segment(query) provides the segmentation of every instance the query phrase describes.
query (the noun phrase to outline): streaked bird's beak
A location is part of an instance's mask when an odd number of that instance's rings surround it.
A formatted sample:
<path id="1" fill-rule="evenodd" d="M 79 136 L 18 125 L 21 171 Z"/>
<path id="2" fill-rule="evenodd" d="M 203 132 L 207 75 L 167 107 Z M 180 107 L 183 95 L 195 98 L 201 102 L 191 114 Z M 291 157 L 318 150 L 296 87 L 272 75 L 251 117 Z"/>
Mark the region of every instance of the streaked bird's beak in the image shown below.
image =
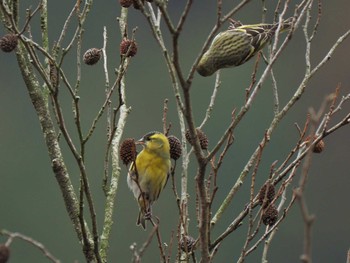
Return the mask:
<path id="1" fill-rule="evenodd" d="M 142 138 L 138 140 L 134 143 L 137 145 L 144 145 L 145 143 L 145 142 L 144 138 Z"/>

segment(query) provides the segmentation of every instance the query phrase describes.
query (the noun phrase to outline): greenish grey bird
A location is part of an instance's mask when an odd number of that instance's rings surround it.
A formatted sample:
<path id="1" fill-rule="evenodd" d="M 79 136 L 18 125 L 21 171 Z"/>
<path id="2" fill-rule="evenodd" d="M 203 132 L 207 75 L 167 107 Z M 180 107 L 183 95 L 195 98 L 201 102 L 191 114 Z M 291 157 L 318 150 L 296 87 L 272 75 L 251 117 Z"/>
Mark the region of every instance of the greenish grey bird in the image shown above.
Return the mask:
<path id="1" fill-rule="evenodd" d="M 265 24 L 243 25 L 239 24 L 239 26 L 231 25 L 231 27 L 227 30 L 218 34 L 213 40 L 208 50 L 205 52 L 200 60 L 196 69 L 199 74 L 206 77 L 211 75 L 221 68 L 235 67 L 243 64 L 246 62 L 259 52 L 272 38 L 274 36 L 279 24 Z M 291 27 L 291 19 L 287 19 L 282 24 L 279 32 L 283 32 Z"/>

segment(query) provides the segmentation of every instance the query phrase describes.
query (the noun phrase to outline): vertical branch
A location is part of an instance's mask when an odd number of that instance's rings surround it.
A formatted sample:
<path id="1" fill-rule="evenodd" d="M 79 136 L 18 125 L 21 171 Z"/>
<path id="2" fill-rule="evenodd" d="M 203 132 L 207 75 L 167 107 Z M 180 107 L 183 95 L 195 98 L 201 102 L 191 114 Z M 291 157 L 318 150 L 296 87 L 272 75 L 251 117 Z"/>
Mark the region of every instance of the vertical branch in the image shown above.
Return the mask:
<path id="1" fill-rule="evenodd" d="M 274 114 L 277 115 L 280 109 L 279 104 L 280 106 L 279 101 L 279 96 L 278 91 L 277 82 L 275 78 L 274 72 L 275 71 L 271 70 L 271 74 L 272 84 L 274 102 Z"/>
<path id="2" fill-rule="evenodd" d="M 306 19 L 303 29 L 305 39 L 306 43 L 305 61 L 306 67 L 306 74 L 310 74 L 311 68 L 311 40 L 308 33 L 308 27 L 310 22 L 311 16 L 311 9 L 313 1 L 310 1 L 310 3 L 308 5 Z"/>
<path id="3" fill-rule="evenodd" d="M 144 8 L 141 9 L 149 24 L 153 34 L 156 40 L 160 47 L 166 63 L 173 88 L 174 96 L 176 99 L 177 110 L 179 121 L 181 133 L 183 151 L 182 158 L 181 190 L 181 204 L 184 204 L 185 210 L 182 211 L 183 215 L 183 218 L 188 218 L 188 204 L 187 206 L 188 198 L 187 189 L 188 177 L 189 155 L 187 154 L 186 131 L 184 111 L 184 105 L 180 93 L 180 89 L 179 84 L 176 77 L 176 70 L 174 64 L 174 60 L 172 60 L 166 47 L 164 42 L 158 21 L 154 20 L 155 15 L 153 13 L 152 5 L 148 5 L 151 15 L 147 13 Z M 179 31 L 178 34 L 180 34 L 180 31 L 193 1 L 189 0 L 187 3 L 185 10 L 180 20 L 176 30 Z M 164 6 L 163 7 L 164 2 L 160 7 L 160 8 L 167 24 L 170 32 L 176 32 L 172 24 Z M 188 221 L 186 220 L 184 228 L 188 228 Z M 182 231 L 185 233 L 188 231 L 183 229 Z"/>
<path id="4" fill-rule="evenodd" d="M 168 127 L 167 124 L 167 119 L 168 105 L 168 101 L 170 100 L 166 99 L 165 98 L 163 105 L 163 116 L 162 120 L 163 126 L 163 132 L 167 137 L 171 126 L 171 124 L 170 122 Z"/>
<path id="5" fill-rule="evenodd" d="M 79 104 L 80 98 L 78 95 L 81 78 L 81 47 L 82 37 L 82 33 L 81 31 L 78 35 L 77 40 L 77 53 L 76 51 L 77 57 L 77 73 L 76 82 L 74 90 L 74 94 L 72 93 L 73 104 L 73 108 L 74 118 L 77 130 L 80 146 L 80 152 L 83 159 L 84 161 L 85 151 L 85 143 L 83 138 L 83 134 L 81 124 L 80 113 L 80 109 Z"/>
<path id="6" fill-rule="evenodd" d="M 52 168 L 62 193 L 66 208 L 80 242 L 86 245 L 87 249 L 84 249 L 84 253 L 87 261 L 90 262 L 95 258 L 91 249 L 93 246 L 88 232 L 89 239 L 86 240 L 87 244 L 82 240 L 82 231 L 79 219 L 79 204 L 65 164 L 63 159 L 61 150 L 57 139 L 57 135 L 55 131 L 54 126 L 47 103 L 47 99 L 44 94 L 45 94 L 40 88 L 27 56 L 25 56 L 25 51 L 20 45 L 17 55 L 19 66 L 31 99 L 32 103 L 37 114 L 38 115 L 50 159 L 52 163 Z"/>
<path id="7" fill-rule="evenodd" d="M 108 94 L 110 91 L 109 77 L 107 65 L 107 54 L 106 49 L 108 36 L 107 38 L 107 31 L 106 27 L 104 27 L 103 38 L 103 46 L 102 50 L 103 58 L 103 66 L 105 77 L 105 90 L 106 96 L 107 98 Z M 112 127 L 111 120 L 111 103 L 112 102 L 108 101 L 107 106 L 107 138 L 110 138 L 111 134 Z"/>
<path id="8" fill-rule="evenodd" d="M 107 54 L 106 50 L 107 42 L 107 31 L 106 27 L 104 27 L 103 38 L 103 46 L 102 50 L 103 58 L 103 66 L 105 77 L 105 92 L 107 98 L 110 91 L 109 77 L 107 63 Z M 104 169 L 103 188 L 106 194 L 107 191 L 107 185 L 109 170 L 109 164 L 110 156 L 109 147 L 107 147 L 104 160 Z M 106 129 L 107 141 L 111 141 L 112 136 L 111 131 L 112 133 L 111 116 L 111 103 L 110 99 L 107 99 L 107 106 L 106 104 L 107 110 L 107 122 Z"/>
<path id="9" fill-rule="evenodd" d="M 295 192 L 297 199 L 299 202 L 300 207 L 305 226 L 304 233 L 304 246 L 303 253 L 301 257 L 301 261 L 305 263 L 310 263 L 312 262 L 311 251 L 312 227 L 313 223 L 315 219 L 315 216 L 309 213 L 306 202 L 301 189 L 296 189 Z"/>
<path id="10" fill-rule="evenodd" d="M 48 20 L 47 22 L 48 17 L 47 0 L 41 0 L 41 13 L 40 20 L 42 39 L 42 45 L 44 49 L 48 52 L 49 51 L 49 47 L 48 30 Z M 46 61 L 47 63 L 48 65 L 48 61 Z"/>
<path id="11" fill-rule="evenodd" d="M 125 77 L 123 76 L 120 80 L 120 100 L 124 102 L 120 105 L 119 112 L 120 112 L 119 117 L 114 135 L 111 141 L 111 146 L 112 172 L 109 189 L 107 193 L 105 207 L 103 228 L 101 237 L 101 241 L 100 253 L 102 262 L 107 262 L 107 256 L 109 244 L 109 241 L 113 223 L 113 217 L 114 207 L 116 202 L 115 197 L 117 192 L 119 180 L 121 169 L 119 165 L 119 147 L 122 136 L 126 122 L 127 117 L 130 110 L 126 105 L 125 82 Z M 119 24 L 122 35 L 127 22 L 127 9 L 122 7 L 121 11 L 121 15 L 119 20 Z M 119 74 L 123 74 L 120 71 Z"/>
<path id="12" fill-rule="evenodd" d="M 195 180 L 196 178 L 196 192 L 198 193 L 199 201 L 199 238 L 200 242 L 201 262 L 205 263 L 210 261 L 209 249 L 210 237 L 210 230 L 209 226 L 210 220 L 210 214 L 209 212 L 210 204 L 208 199 L 206 187 L 204 179 L 206 167 L 206 163 L 203 163 L 199 166 Z"/>
<path id="13" fill-rule="evenodd" d="M 81 186 L 84 190 L 86 196 L 90 214 L 92 224 L 93 238 L 94 242 L 93 243 L 93 250 L 95 254 L 97 262 L 101 262 L 100 257 L 98 251 L 98 242 L 99 244 L 97 225 L 95 208 L 94 205 L 92 195 L 90 188 L 87 174 L 86 169 L 84 162 L 83 156 L 78 152 L 66 127 L 62 111 L 58 97 L 58 93 L 56 93 L 51 96 L 55 113 L 56 113 L 59 127 L 76 161 L 80 171 L 81 181 L 82 182 Z M 82 201 L 82 198 L 79 199 Z"/>
<path id="14" fill-rule="evenodd" d="M 304 164 L 301 177 L 300 179 L 299 188 L 294 191 L 296 197 L 298 201 L 300 206 L 301 212 L 304 222 L 304 247 L 303 254 L 301 257 L 301 261 L 305 263 L 310 263 L 312 262 L 311 253 L 311 243 L 312 225 L 315 219 L 315 216 L 309 213 L 304 194 L 304 190 L 306 182 L 308 176 L 308 172 L 311 164 L 311 160 L 312 152 L 310 149 L 307 155 L 306 155 Z"/>
<path id="15" fill-rule="evenodd" d="M 115 197 L 117 192 L 119 180 L 121 169 L 119 165 L 119 147 L 122 136 L 126 122 L 126 119 L 130 110 L 124 103 L 120 108 L 120 113 L 115 134 L 112 141 L 111 155 L 112 157 L 112 174 L 110 182 L 110 186 L 107 195 L 106 199 L 104 221 L 103 228 L 101 238 L 101 246 L 100 251 L 102 262 L 106 262 L 107 258 L 107 254 L 109 245 L 109 240 L 113 223 L 113 214 L 115 203 L 116 202 Z M 125 83 L 124 77 L 121 82 L 121 96 L 125 96 Z"/>

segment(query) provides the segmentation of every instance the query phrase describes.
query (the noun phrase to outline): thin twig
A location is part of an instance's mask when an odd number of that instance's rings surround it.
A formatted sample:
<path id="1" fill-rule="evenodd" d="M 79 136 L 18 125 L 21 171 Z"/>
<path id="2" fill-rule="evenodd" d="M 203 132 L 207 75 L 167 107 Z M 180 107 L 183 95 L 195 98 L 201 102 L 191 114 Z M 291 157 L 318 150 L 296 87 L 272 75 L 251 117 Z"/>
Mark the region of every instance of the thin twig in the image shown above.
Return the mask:
<path id="1" fill-rule="evenodd" d="M 263 53 L 259 52 L 255 61 L 254 66 L 253 73 L 252 71 L 251 78 L 251 82 L 249 86 L 246 90 L 246 101 L 245 99 L 246 103 L 248 99 L 251 91 L 254 86 L 256 82 L 256 76 L 261 55 Z"/>
<path id="2" fill-rule="evenodd" d="M 163 116 L 162 120 L 163 126 L 163 132 L 167 137 L 169 132 L 169 131 L 171 127 L 171 125 L 170 123 L 168 127 L 167 124 L 167 119 L 168 105 L 168 101 L 170 100 L 166 99 L 165 98 L 163 105 Z"/>
<path id="3" fill-rule="evenodd" d="M 59 260 L 51 254 L 47 248 L 41 243 L 37 241 L 30 237 L 24 235 L 20 233 L 14 232 L 10 232 L 4 229 L 3 228 L 0 232 L 1 235 L 5 235 L 9 237 L 7 241 L 6 242 L 6 246 L 10 246 L 10 245 L 14 240 L 16 238 L 23 240 L 27 242 L 40 250 L 44 255 L 46 257 L 52 262 L 56 263 L 60 263 L 60 260 Z"/>
<path id="4" fill-rule="evenodd" d="M 254 232 L 253 230 L 254 225 L 253 214 L 252 215 L 253 210 L 251 205 L 249 205 L 248 208 L 248 215 L 249 221 L 247 233 L 244 245 L 243 244 L 241 255 L 240 257 L 243 258 L 246 256 L 246 252 L 248 245 L 249 247 L 250 242 L 254 237 L 256 235 L 260 226 L 259 224 Z M 250 190 L 250 204 L 253 204 L 254 200 L 254 197 L 255 181 L 258 169 L 260 164 L 261 158 L 263 151 L 264 145 L 260 145 L 260 149 L 257 160 L 256 161 L 252 175 Z"/>
<path id="5" fill-rule="evenodd" d="M 56 47 L 60 47 L 63 40 L 66 34 L 68 27 L 69 24 L 72 18 L 74 13 L 76 10 L 76 6 L 74 6 L 66 19 L 64 25 L 62 29 L 59 37 L 54 48 L 55 51 Z"/>
<path id="6" fill-rule="evenodd" d="M 153 240 L 154 235 L 157 233 L 158 229 L 158 225 L 157 225 L 153 227 L 147 239 L 143 244 L 141 248 L 139 250 L 138 254 L 140 258 L 141 259 L 146 250 L 149 246 L 150 245 L 152 240 Z"/>
<path id="7" fill-rule="evenodd" d="M 209 119 L 211 117 L 211 113 L 214 107 L 218 92 L 219 89 L 221 84 L 220 75 L 220 71 L 221 70 L 217 71 L 215 81 L 214 88 L 211 97 L 210 102 L 207 108 L 205 117 L 204 118 L 199 126 L 200 129 L 204 128 L 203 127 Z"/>
<path id="8" fill-rule="evenodd" d="M 29 9 L 28 12 L 29 10 L 28 15 L 26 18 L 26 20 L 22 30 L 17 34 L 20 35 L 21 35 L 26 31 L 29 24 L 31 20 L 35 15 L 43 6 L 43 1 L 41 0 L 38 5 L 33 12 L 29 12 L 31 11 Z"/>
<path id="9" fill-rule="evenodd" d="M 159 218 L 156 217 L 157 223 L 154 223 L 154 222 L 151 217 L 150 221 L 151 223 L 155 229 L 158 243 L 158 249 L 159 247 L 161 257 L 164 263 L 167 263 L 167 258 L 164 251 L 161 236 L 159 229 Z"/>

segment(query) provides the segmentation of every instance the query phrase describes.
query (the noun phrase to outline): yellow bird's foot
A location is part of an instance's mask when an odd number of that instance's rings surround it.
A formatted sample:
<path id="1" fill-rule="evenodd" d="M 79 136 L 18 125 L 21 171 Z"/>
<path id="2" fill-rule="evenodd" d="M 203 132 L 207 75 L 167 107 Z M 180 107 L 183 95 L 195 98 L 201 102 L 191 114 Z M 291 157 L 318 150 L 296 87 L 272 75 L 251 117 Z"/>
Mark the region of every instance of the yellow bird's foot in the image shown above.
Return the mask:
<path id="1" fill-rule="evenodd" d="M 150 220 L 152 217 L 152 213 L 150 212 L 148 212 L 144 214 L 144 219 L 146 220 Z"/>

